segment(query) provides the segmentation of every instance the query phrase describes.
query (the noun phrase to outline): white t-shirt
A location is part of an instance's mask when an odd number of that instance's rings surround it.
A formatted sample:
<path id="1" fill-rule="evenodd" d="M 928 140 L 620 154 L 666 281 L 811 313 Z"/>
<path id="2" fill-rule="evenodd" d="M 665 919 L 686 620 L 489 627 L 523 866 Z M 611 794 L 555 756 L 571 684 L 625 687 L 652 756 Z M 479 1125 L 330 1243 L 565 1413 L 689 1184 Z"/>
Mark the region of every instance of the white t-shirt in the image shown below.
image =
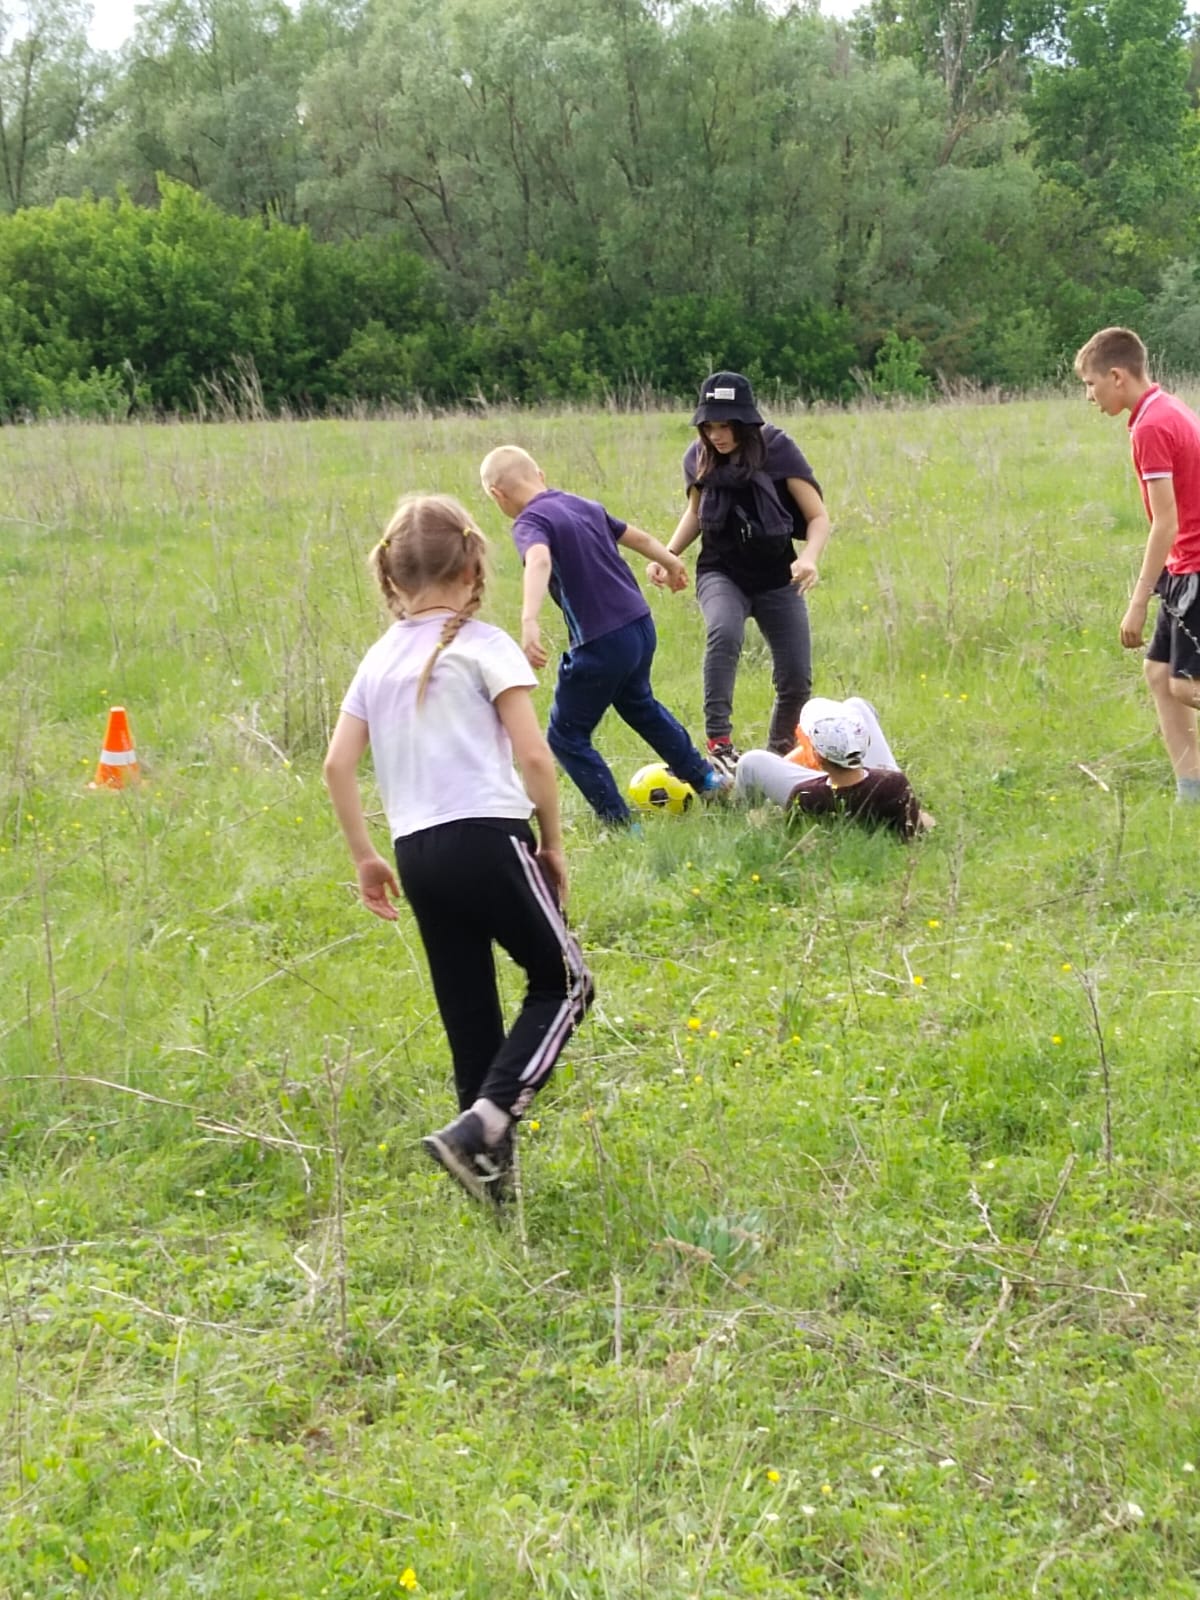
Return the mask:
<path id="1" fill-rule="evenodd" d="M 342 703 L 342 711 L 367 722 L 376 775 L 393 839 L 443 823 L 466 818 L 528 819 L 533 809 L 513 765 L 511 744 L 492 703 L 505 689 L 536 686 L 537 680 L 518 644 L 503 631 L 474 619 L 467 621 L 449 646 L 438 655 L 420 708 L 416 702 L 419 677 L 442 632 L 445 614 L 396 622 L 367 652 Z"/>

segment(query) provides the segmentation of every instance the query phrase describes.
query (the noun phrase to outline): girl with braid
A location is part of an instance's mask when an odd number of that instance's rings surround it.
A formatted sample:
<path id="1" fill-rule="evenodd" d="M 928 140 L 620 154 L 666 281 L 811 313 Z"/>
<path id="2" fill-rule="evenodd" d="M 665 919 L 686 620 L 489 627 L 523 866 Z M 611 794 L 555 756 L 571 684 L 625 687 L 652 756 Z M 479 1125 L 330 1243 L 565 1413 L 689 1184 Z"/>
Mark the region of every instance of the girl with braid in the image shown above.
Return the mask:
<path id="1" fill-rule="evenodd" d="M 567 888 L 553 758 L 537 723 L 530 692 L 537 679 L 511 637 L 476 618 L 485 584 L 485 539 L 465 509 L 446 495 L 412 495 L 402 500 L 369 559 L 394 622 L 363 659 L 343 702 L 324 766 L 325 782 L 355 864 L 363 904 L 383 920 L 397 919 L 393 898 L 403 891 L 417 922 L 453 1061 L 460 1115 L 421 1141 L 429 1155 L 475 1197 L 501 1203 L 511 1170 L 513 1130 L 592 1001 L 593 983 L 562 914 Z M 396 869 L 370 843 L 356 772 L 369 744 L 394 846 Z M 527 974 L 526 994 L 511 1030 L 505 1031 L 492 957 L 498 943 Z"/>

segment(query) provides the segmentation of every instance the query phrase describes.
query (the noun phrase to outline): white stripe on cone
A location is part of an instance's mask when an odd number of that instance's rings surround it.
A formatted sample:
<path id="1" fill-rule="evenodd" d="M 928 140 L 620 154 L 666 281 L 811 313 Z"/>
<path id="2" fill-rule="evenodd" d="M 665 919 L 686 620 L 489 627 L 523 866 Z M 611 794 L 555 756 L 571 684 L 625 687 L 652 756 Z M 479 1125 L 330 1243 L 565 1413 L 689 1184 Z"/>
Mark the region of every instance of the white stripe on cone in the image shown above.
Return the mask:
<path id="1" fill-rule="evenodd" d="M 100 765 L 117 766 L 133 765 L 137 763 L 137 759 L 135 750 L 117 751 L 102 750 L 100 757 Z"/>

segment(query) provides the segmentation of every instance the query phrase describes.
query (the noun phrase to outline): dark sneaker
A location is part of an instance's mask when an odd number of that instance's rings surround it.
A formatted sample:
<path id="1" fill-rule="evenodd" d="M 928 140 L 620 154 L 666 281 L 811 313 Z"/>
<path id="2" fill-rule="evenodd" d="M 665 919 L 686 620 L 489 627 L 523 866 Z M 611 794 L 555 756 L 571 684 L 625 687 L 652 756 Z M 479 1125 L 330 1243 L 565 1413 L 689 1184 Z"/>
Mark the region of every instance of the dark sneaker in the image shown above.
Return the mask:
<path id="1" fill-rule="evenodd" d="M 707 756 L 712 767 L 732 779 L 735 775 L 740 753 L 734 746 L 728 737 L 707 740 Z"/>
<path id="2" fill-rule="evenodd" d="M 467 1110 L 442 1130 L 424 1137 L 421 1142 L 430 1157 L 438 1163 L 469 1193 L 478 1200 L 499 1203 L 502 1174 L 511 1170 L 511 1129 L 507 1137 L 507 1164 L 504 1159 L 505 1140 L 490 1148 L 485 1142 L 481 1120 L 476 1113 Z"/>
<path id="3" fill-rule="evenodd" d="M 510 1125 L 499 1142 L 486 1153 L 485 1159 L 490 1158 L 496 1165 L 496 1176 L 488 1191 L 488 1197 L 498 1210 L 502 1210 L 513 1198 L 515 1181 L 514 1163 L 515 1153 L 515 1125 Z"/>

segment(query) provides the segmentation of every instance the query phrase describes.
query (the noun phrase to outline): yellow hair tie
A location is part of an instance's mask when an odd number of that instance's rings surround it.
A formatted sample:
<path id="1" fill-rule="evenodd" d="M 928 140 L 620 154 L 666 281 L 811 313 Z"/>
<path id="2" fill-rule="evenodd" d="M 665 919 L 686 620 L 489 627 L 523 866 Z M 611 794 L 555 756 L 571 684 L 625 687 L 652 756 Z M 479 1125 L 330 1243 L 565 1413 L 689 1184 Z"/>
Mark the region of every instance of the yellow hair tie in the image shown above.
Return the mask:
<path id="1" fill-rule="evenodd" d="M 389 536 L 386 532 L 379 541 L 376 547 L 376 553 L 382 552 L 387 546 L 389 542 Z"/>
<path id="2" fill-rule="evenodd" d="M 469 540 L 475 530 L 469 526 L 464 526 L 461 531 L 464 538 L 464 540 Z"/>

